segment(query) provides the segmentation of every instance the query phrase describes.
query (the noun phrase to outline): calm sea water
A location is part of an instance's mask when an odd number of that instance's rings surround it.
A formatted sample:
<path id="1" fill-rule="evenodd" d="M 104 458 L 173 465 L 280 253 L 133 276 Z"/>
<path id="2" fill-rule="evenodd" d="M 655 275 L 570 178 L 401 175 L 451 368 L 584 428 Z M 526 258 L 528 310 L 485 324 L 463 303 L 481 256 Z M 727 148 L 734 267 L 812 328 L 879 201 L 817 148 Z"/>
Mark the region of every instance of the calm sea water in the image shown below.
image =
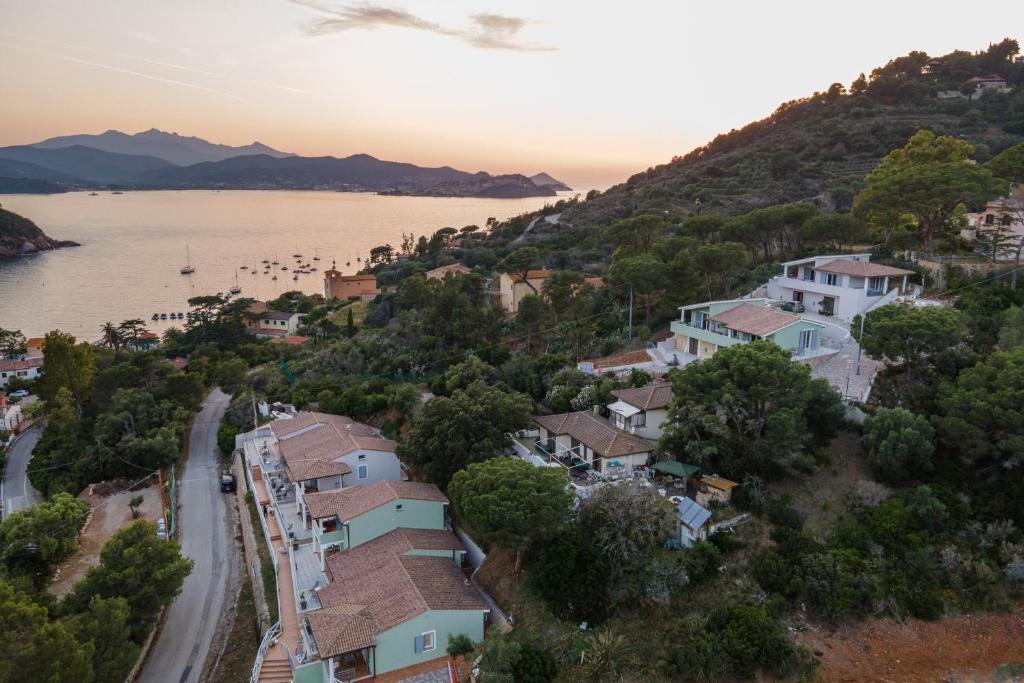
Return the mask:
<path id="1" fill-rule="evenodd" d="M 30 337 L 58 328 L 85 340 L 98 340 L 102 323 L 139 317 L 156 333 L 181 322 L 151 321 L 153 313 L 186 312 L 189 297 L 227 291 L 237 280 L 244 296 L 265 300 L 290 290 L 322 292 L 323 273 L 335 260 L 342 273 L 355 273 L 373 246 L 389 243 L 398 248 L 402 233 L 429 234 L 443 226 L 484 225 L 488 217 L 503 219 L 542 207 L 552 198 L 496 199 L 386 197 L 365 193 L 278 191 L 164 191 L 115 194 L 0 195 L 2 207 L 34 220 L 51 238 L 75 240 L 83 245 L 0 263 L 0 328 L 21 330 Z M 318 270 L 293 280 L 296 252 Z M 189 276 L 178 274 L 186 259 L 186 245 L 197 272 Z M 274 269 L 276 282 L 263 270 L 263 258 L 281 261 Z"/>

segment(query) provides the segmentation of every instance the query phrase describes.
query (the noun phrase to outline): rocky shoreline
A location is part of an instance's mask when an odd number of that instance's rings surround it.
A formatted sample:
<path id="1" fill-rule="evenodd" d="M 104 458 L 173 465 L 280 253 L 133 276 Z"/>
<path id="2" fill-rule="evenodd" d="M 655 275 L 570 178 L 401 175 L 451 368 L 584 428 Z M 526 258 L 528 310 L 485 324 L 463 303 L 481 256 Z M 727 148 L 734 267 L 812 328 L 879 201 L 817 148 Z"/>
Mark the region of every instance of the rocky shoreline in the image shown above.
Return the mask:
<path id="1" fill-rule="evenodd" d="M 77 242 L 66 240 L 59 240 L 49 237 L 36 225 L 30 220 L 12 212 L 0 208 L 0 259 L 8 259 L 37 254 L 41 252 L 62 248 L 80 246 Z"/>

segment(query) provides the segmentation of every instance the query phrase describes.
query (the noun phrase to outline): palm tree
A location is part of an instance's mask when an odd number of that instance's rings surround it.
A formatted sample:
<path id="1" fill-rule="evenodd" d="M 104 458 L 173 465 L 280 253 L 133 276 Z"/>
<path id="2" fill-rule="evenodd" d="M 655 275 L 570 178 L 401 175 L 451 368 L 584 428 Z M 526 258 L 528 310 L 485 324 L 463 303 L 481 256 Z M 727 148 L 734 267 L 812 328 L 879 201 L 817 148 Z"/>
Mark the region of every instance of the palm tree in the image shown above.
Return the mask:
<path id="1" fill-rule="evenodd" d="M 121 347 L 122 339 L 120 329 L 111 322 L 107 322 L 101 327 L 102 335 L 101 343 L 111 349 L 117 350 Z"/>
<path id="2" fill-rule="evenodd" d="M 634 654 L 633 649 L 626 637 L 622 634 L 609 628 L 605 628 L 592 632 L 589 645 L 584 655 L 584 666 L 587 672 L 588 680 L 599 681 L 621 681 L 631 667 Z"/>

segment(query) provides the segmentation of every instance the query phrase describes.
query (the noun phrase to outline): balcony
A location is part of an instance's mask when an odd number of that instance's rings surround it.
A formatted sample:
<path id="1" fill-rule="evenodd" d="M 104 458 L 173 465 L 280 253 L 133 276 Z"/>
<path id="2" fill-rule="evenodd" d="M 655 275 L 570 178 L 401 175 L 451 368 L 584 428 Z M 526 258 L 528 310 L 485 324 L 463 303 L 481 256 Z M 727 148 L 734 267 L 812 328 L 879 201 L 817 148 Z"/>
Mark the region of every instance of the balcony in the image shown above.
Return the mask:
<path id="1" fill-rule="evenodd" d="M 880 288 L 869 288 L 865 291 L 868 297 L 877 297 L 882 296 L 886 294 L 885 290 Z"/>

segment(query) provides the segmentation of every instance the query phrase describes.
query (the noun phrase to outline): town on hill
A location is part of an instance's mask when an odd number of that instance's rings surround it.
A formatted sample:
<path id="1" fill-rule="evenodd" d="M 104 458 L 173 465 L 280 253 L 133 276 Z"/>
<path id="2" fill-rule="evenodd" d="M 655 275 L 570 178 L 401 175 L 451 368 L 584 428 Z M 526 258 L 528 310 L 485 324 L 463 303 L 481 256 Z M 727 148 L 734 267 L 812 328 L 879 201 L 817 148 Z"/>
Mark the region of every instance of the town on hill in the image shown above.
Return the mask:
<path id="1" fill-rule="evenodd" d="M 837 83 L 616 186 L 483 226 L 445 227 L 374 248 L 356 275 L 326 268 L 321 293 L 288 292 L 267 302 L 225 293 L 195 294 L 186 319 L 157 336 L 141 320 L 97 321 L 95 339 L 77 339 L 59 330 L 0 330 L 0 436 L 7 445 L 0 543 L 0 621 L 0 676 L 13 680 L 207 680 L 312 683 L 351 681 L 1011 680 L 1020 671 L 1024 574 L 1024 319 L 1024 64 L 1017 41 L 1008 38 L 979 52 L 909 53 L 846 84 Z M 264 152 L 137 171 L 169 183 L 220 182 L 228 168 L 254 179 L 350 162 L 369 175 L 394 168 L 371 157 L 309 159 Z M 401 166 L 417 193 L 479 185 L 501 197 L 494 176 L 468 181 L 459 171 Z M 73 150 L 83 168 L 109 168 L 77 137 L 69 147 L 41 146 L 1 168 L 43 168 L 47 153 Z M 28 220 L 3 212 L 0 243 L 43 240 Z M 557 190 L 557 181 L 542 174 L 514 181 Z"/>

